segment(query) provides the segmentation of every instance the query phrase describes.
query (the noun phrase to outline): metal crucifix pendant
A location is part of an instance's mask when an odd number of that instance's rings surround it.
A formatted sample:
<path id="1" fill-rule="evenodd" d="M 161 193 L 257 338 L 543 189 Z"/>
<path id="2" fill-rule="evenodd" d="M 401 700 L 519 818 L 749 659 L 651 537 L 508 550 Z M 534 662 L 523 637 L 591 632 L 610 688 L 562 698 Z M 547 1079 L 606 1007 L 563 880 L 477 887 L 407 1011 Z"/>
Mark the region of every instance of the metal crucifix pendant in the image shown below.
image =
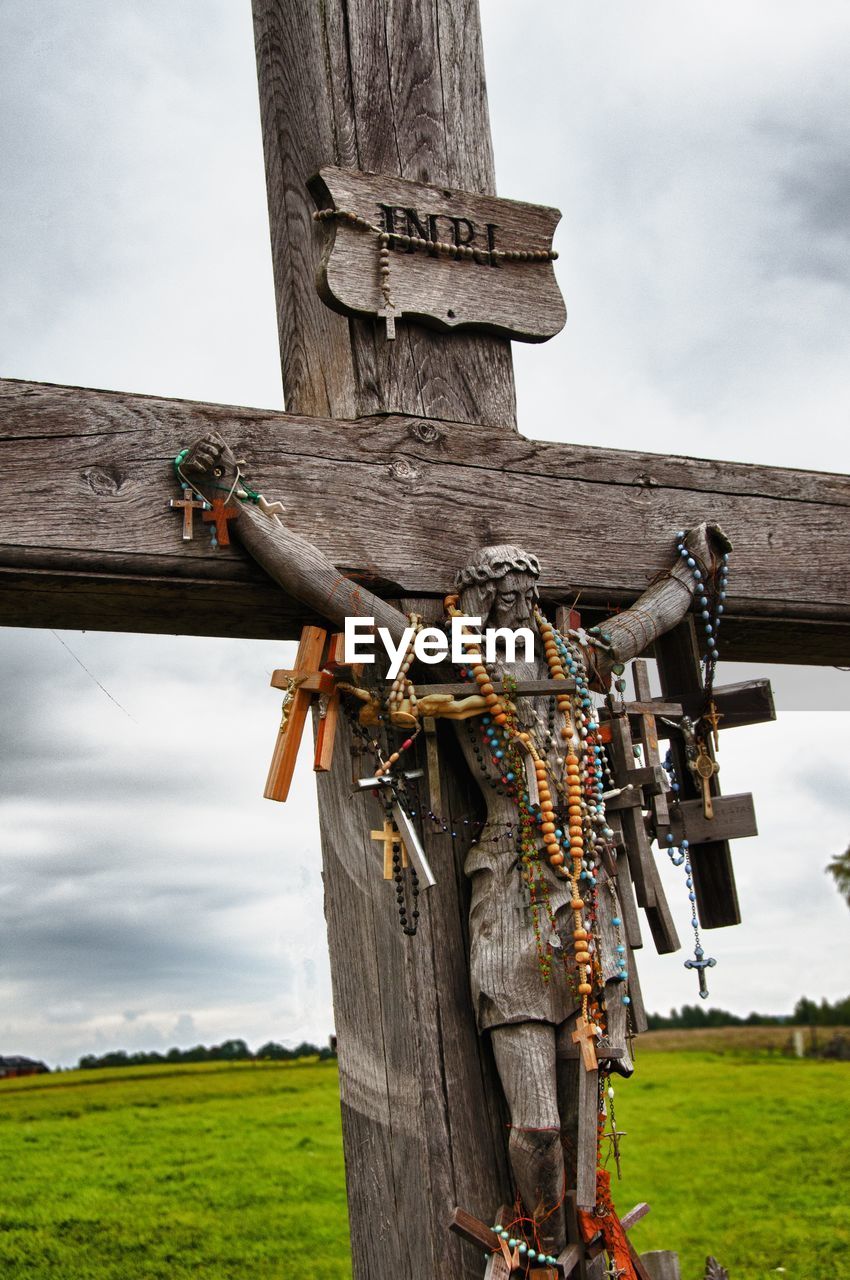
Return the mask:
<path id="1" fill-rule="evenodd" d="M 417 873 L 422 888 L 432 888 L 436 882 L 414 823 L 400 802 L 396 781 L 392 774 L 388 773 L 377 777 L 357 780 L 356 790 L 376 790 L 382 787 L 390 787 L 393 796 L 392 807 L 393 818 L 409 857 Z M 424 772 L 420 769 L 405 772 L 404 777 L 410 779 L 422 777 Z"/>
<path id="2" fill-rule="evenodd" d="M 716 761 L 711 758 L 704 742 L 699 742 L 698 753 L 695 760 L 689 762 L 689 766 L 699 782 L 703 806 L 703 812 L 706 819 L 713 819 L 714 815 L 710 785 L 711 780 L 719 771 L 719 766 Z"/>
<path id="3" fill-rule="evenodd" d="M 713 957 L 706 957 L 703 948 L 697 944 L 695 948 L 695 958 L 686 960 L 683 965 L 687 968 L 697 970 L 699 981 L 699 994 L 702 999 L 707 999 L 709 994 L 705 971 L 708 967 L 715 967 L 716 961 Z"/>

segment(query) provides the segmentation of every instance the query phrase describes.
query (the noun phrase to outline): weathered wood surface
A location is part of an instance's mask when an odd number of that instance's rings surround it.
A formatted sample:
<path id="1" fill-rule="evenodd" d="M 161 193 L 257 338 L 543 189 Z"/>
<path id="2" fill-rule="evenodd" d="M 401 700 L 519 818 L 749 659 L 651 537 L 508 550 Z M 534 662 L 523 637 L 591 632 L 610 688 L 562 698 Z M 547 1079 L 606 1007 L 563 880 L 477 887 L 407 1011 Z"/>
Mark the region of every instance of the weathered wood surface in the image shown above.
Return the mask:
<path id="1" fill-rule="evenodd" d="M 454 754 L 453 734 L 441 734 L 444 803 L 448 832 L 426 830 L 424 844 L 438 883 L 420 898 L 419 934 L 411 940 L 399 929 L 393 885 L 382 880 L 380 851 L 367 836 L 380 810 L 371 795 L 350 796 L 353 771 L 349 728 L 344 721 L 339 727 L 333 769 L 318 778 L 325 889 L 325 909 L 331 955 L 347 1177 L 355 1275 L 372 1278 L 448 1276 L 481 1280 L 481 1256 L 463 1247 L 447 1230 L 447 1214 L 456 1202 L 487 1222 L 510 1185 L 504 1155 L 506 1130 L 497 1081 L 485 1046 L 479 1044 L 470 996 L 467 955 L 468 888 L 460 866 L 470 837 L 470 794 L 459 789 L 457 777 L 465 778 L 464 761 Z"/>
<path id="2" fill-rule="evenodd" d="M 347 419 L 386 410 L 515 427 L 515 402 L 509 341 L 470 334 L 444 334 L 407 324 L 390 344 L 376 321 L 348 319 L 328 311 L 314 284 L 324 237 L 312 218 L 314 203 L 305 185 L 323 166 L 334 165 L 492 195 L 495 183 L 477 0 L 419 0 L 403 5 L 378 5 L 372 0 L 332 0 L 320 5 L 311 0 L 254 0 L 253 6 L 269 207 L 286 403 L 289 409 Z"/>
<path id="3" fill-rule="evenodd" d="M 391 241 L 389 259 L 389 286 L 392 305 L 406 323 L 413 319 L 447 331 L 469 328 L 529 342 L 546 341 L 564 328 L 566 311 L 550 259 L 527 262 L 503 259 L 504 252 L 550 251 L 560 212 L 556 209 L 408 181 L 388 174 L 368 174 L 325 166 L 310 187 L 320 207 L 354 213 L 385 232 L 451 246 L 461 257 Z M 318 280 L 320 294 L 327 304 L 343 314 L 376 316 L 385 303 L 378 267 L 379 236 L 347 220 L 323 219 L 324 250 Z"/>
<path id="4" fill-rule="evenodd" d="M 641 1262 L 651 1280 L 681 1280 L 681 1276 L 678 1255 L 675 1251 L 650 1251 L 640 1255 Z"/>
<path id="5" fill-rule="evenodd" d="M 732 684 L 716 686 L 712 694 L 720 717 L 718 726 L 720 730 L 767 722 L 777 719 L 771 683 L 766 678 Z M 684 696 L 682 710 L 693 719 L 701 715 L 703 710 L 701 694 Z"/>
<path id="6" fill-rule="evenodd" d="M 850 580 L 840 567 L 850 555 L 850 481 L 839 476 L 545 443 L 461 423 L 393 415 L 352 422 L 7 380 L 0 382 L 0 599 L 5 623 L 184 633 L 297 637 L 304 611 L 276 590 L 236 545 L 212 553 L 205 529 L 183 543 L 179 519 L 169 507 L 168 462 L 181 447 L 209 429 L 218 429 L 247 455 L 250 477 L 285 503 L 287 521 L 340 567 L 384 595 L 443 595 L 472 550 L 489 541 L 517 540 L 541 556 L 543 595 L 579 594 L 586 622 L 629 601 L 673 562 L 676 527 L 716 517 L 736 543 L 720 650 L 726 658 L 841 663 L 850 651 Z"/>
<path id="7" fill-rule="evenodd" d="M 447 587 L 443 564 L 433 579 L 404 570 L 408 553 L 420 560 L 434 530 L 436 489 L 411 495 L 421 469 L 398 445 L 410 439 L 430 457 L 453 433 L 432 425 L 432 419 L 499 425 L 510 440 L 515 426 L 515 402 L 509 342 L 491 336 L 443 334 L 406 322 L 389 343 L 379 322 L 340 317 L 321 302 L 314 279 L 323 237 L 306 183 L 323 166 L 332 164 L 476 192 L 495 191 L 476 0 L 414 0 L 403 6 L 378 6 L 371 0 L 253 0 L 255 30 L 285 399 L 291 413 L 352 418 L 393 412 L 415 414 L 417 422 L 396 421 L 391 442 L 382 419 L 347 426 L 325 422 L 308 427 L 310 441 L 261 433 L 248 451 L 258 476 L 273 457 L 284 469 L 262 481 L 266 494 L 284 499 L 287 522 L 383 594 L 415 608 L 418 594 L 442 595 Z M 461 867 L 481 796 L 469 778 L 452 730 L 438 725 L 444 771 L 440 786 L 447 829 L 426 834 L 426 852 L 439 882 L 422 897 L 418 937 L 401 935 L 392 889 L 381 879 L 378 851 L 369 838 L 375 801 L 367 795 L 349 799 L 352 765 L 349 725 L 339 725 L 333 769 L 318 778 L 327 924 L 331 961 L 354 1272 L 358 1280 L 480 1280 L 482 1259 L 446 1229 L 449 1213 L 458 1204 L 484 1221 L 513 1194 L 506 1161 L 507 1128 L 490 1047 L 477 1036 L 468 976 L 468 886 Z M 462 562 L 480 540 L 476 536 L 441 548 L 444 564 Z M 360 444 L 373 435 L 373 462 L 360 463 Z M 315 471 L 307 455 L 327 459 Z"/>
<path id="8" fill-rule="evenodd" d="M 756 836 L 758 832 L 753 798 L 751 794 L 725 795 L 713 799 L 714 818 L 709 819 L 704 815 L 702 799 L 683 800 L 678 806 L 670 806 L 670 828 L 676 839 L 687 838 L 692 846 L 718 840 L 726 840 Z"/>

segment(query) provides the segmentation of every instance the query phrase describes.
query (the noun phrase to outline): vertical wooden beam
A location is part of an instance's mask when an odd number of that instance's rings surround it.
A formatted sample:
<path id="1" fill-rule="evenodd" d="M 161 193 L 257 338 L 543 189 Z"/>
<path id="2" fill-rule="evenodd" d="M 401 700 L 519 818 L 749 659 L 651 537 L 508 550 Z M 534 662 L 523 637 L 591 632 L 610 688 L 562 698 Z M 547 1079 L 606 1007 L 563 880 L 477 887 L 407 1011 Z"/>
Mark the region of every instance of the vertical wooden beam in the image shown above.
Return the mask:
<path id="1" fill-rule="evenodd" d="M 491 337 L 436 333 L 401 320 L 393 343 L 374 320 L 348 320 L 325 308 L 313 283 L 322 238 L 306 183 L 321 166 L 331 163 L 474 191 L 495 191 L 477 0 L 254 0 L 253 6 L 285 401 L 290 412 L 350 417 L 397 411 L 428 418 L 494 424 L 515 431 L 515 398 L 509 342 Z M 468 889 L 461 865 L 481 799 L 450 734 L 440 736 L 453 761 L 440 782 L 447 831 L 427 836 L 426 848 L 439 883 L 421 898 L 420 934 L 411 940 L 401 933 L 390 887 L 381 879 L 380 854 L 368 836 L 378 817 L 372 797 L 350 798 L 350 734 L 341 723 L 332 770 L 318 777 L 326 905 L 336 1023 L 354 1274 L 360 1280 L 481 1279 L 481 1258 L 447 1231 L 451 1211 L 459 1204 L 487 1222 L 499 1204 L 513 1199 L 506 1156 L 507 1131 L 489 1046 L 478 1039 L 470 997 L 467 952 Z M 400 519 L 404 509 L 404 482 L 388 474 L 387 485 L 397 485 Z M 482 528 L 481 541 L 498 540 L 499 531 Z"/>
<path id="2" fill-rule="evenodd" d="M 324 307 L 314 286 L 323 233 L 312 221 L 314 204 L 305 184 L 323 165 L 334 164 L 477 192 L 495 192 L 495 185 L 477 1 L 471 0 L 253 0 L 255 35 L 285 398 L 288 411 L 349 418 L 392 411 L 445 419 L 496 424 L 515 429 L 515 398 L 509 341 L 466 334 L 442 334 L 400 321 L 397 341 L 387 343 L 381 322 L 343 318 Z"/>

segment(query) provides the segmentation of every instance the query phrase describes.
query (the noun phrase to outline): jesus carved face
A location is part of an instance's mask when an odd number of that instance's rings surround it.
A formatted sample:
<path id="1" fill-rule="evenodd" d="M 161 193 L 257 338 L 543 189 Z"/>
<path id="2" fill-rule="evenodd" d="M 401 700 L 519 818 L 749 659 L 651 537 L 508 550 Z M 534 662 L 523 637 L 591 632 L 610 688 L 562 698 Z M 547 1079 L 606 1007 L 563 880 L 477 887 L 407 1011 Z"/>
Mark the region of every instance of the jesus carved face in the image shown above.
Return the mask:
<path id="1" fill-rule="evenodd" d="M 525 627 L 534 629 L 534 610 L 538 597 L 536 581 L 539 574 L 539 565 L 535 556 L 511 544 L 501 544 L 482 548 L 477 554 L 476 559 L 459 573 L 457 579 L 461 609 L 467 616 L 480 618 L 483 627 L 517 629 Z"/>
<path id="2" fill-rule="evenodd" d="M 482 621 L 488 626 L 517 628 L 530 625 L 533 618 L 533 610 L 537 596 L 536 581 L 530 573 L 518 571 L 511 571 L 495 583 L 495 593 L 488 617 Z"/>

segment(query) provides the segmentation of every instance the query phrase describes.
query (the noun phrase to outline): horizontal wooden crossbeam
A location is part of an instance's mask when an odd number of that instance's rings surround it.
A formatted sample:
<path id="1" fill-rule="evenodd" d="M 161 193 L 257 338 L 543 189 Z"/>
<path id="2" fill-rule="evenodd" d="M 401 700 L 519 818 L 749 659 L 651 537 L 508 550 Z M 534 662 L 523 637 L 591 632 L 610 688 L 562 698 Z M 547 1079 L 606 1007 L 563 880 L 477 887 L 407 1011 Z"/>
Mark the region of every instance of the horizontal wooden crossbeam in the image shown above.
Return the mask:
<path id="1" fill-rule="evenodd" d="M 294 638 L 310 617 L 261 574 L 238 545 L 211 550 L 207 529 L 185 543 L 168 499 L 180 495 L 169 474 L 169 462 L 180 448 L 210 429 L 219 430 L 248 460 L 248 476 L 286 506 L 285 521 L 319 546 L 341 569 L 385 596 L 441 596 L 477 546 L 513 540 L 540 555 L 541 591 L 551 599 L 579 599 L 586 624 L 631 600 L 672 562 L 675 531 L 708 518 L 720 521 L 735 543 L 722 651 L 726 658 L 835 664 L 846 661 L 850 637 L 850 580 L 843 569 L 850 557 L 850 485 L 844 476 L 532 441 L 504 429 L 392 415 L 350 422 L 9 380 L 0 382 L 0 614 L 5 624 Z"/>

